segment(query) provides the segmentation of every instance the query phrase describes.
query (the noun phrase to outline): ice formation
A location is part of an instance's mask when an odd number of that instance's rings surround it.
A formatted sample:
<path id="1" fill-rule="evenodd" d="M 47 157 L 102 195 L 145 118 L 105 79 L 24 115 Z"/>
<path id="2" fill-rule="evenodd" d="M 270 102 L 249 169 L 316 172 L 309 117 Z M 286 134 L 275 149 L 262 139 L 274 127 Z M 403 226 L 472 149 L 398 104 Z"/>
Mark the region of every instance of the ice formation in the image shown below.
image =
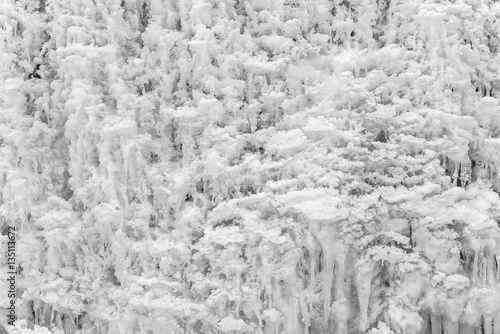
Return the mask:
<path id="1" fill-rule="evenodd" d="M 245 1 L 69 0 L 5 0 L 0 6 L 2 73 L 0 96 L 0 211 L 3 243 L 8 224 L 18 228 L 18 322 L 7 328 L 12 333 L 121 333 L 398 334 L 500 334 L 500 161 L 499 56 L 500 4 L 491 1 L 461 0 L 451 2 L 388 0 Z M 1 273 L 0 287 L 6 292 L 5 273 Z"/>

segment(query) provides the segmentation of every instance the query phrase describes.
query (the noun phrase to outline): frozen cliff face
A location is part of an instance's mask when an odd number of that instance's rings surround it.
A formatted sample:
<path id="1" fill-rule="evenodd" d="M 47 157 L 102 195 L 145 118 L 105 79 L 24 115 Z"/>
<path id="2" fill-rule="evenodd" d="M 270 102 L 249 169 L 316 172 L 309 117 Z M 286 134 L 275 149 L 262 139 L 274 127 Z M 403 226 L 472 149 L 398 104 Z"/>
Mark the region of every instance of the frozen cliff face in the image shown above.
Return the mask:
<path id="1" fill-rule="evenodd" d="M 18 321 L 7 329 L 13 333 L 231 333 L 292 334 L 325 333 L 416 334 L 500 334 L 500 177 L 500 124 L 498 66 L 500 5 L 489 1 L 262 1 L 112 1 L 4 0 L 0 7 L 2 29 L 0 97 L 0 210 L 4 245 L 8 225 L 17 227 Z M 1 273 L 0 286 L 6 291 L 6 272 Z"/>

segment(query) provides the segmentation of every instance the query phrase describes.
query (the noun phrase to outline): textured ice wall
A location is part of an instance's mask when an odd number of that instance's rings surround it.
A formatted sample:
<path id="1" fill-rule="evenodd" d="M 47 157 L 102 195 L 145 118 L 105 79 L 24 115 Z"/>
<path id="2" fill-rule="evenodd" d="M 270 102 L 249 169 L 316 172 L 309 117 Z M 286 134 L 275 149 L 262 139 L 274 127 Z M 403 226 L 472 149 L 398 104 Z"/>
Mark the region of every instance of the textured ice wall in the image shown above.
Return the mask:
<path id="1" fill-rule="evenodd" d="M 5 225 L 15 224 L 19 231 L 19 315 L 29 328 L 55 326 L 66 333 L 417 333 L 500 333 L 499 250 L 499 130 L 497 64 L 500 7 L 489 1 L 438 3 L 427 1 L 178 1 L 25 1 L 3 1 L 0 19 L 3 27 L 0 151 L 0 211 Z"/>

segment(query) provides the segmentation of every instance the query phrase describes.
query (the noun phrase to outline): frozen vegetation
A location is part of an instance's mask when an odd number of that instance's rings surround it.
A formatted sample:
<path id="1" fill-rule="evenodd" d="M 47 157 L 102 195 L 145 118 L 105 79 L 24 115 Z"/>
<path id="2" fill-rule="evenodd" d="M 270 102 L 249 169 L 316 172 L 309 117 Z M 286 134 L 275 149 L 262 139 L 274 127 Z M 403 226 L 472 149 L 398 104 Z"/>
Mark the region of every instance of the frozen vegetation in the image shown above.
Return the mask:
<path id="1" fill-rule="evenodd" d="M 3 246 L 8 225 L 18 228 L 17 323 L 6 327 L 11 333 L 138 334 L 243 334 L 500 334 L 500 80 L 499 73 L 500 3 L 487 0 L 174 0 L 1 0 L 0 5 L 0 211 Z M 0 303 L 7 306 L 7 270 L 0 272 Z M 1 247 L 0 261 L 4 269 L 6 246 Z"/>

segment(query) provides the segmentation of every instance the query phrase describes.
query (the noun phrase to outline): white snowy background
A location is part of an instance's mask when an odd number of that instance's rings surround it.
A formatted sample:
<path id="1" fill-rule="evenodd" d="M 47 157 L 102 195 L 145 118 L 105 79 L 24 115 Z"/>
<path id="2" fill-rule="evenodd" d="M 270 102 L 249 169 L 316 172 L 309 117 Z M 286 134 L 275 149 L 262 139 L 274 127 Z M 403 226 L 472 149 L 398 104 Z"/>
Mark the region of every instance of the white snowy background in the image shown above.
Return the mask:
<path id="1" fill-rule="evenodd" d="M 4 311 L 0 319 L 10 333 L 205 334 L 227 333 L 288 334 L 500 334 L 500 105 L 499 49 L 500 3 L 487 0 L 284 0 L 1 0 L 0 5 L 0 211 L 2 230 L 0 303 L 7 307 L 6 226 L 17 227 L 17 326 L 7 326 Z"/>

